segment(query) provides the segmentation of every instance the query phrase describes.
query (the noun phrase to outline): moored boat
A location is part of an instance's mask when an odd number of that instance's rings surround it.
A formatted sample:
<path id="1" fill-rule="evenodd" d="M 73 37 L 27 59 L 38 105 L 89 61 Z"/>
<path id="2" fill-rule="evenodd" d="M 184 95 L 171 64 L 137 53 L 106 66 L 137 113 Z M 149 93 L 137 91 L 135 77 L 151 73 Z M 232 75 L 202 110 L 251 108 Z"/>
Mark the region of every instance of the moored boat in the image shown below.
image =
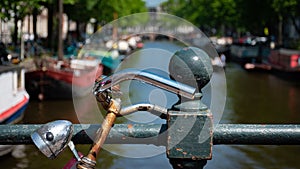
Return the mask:
<path id="1" fill-rule="evenodd" d="M 280 48 L 282 49 L 272 50 L 271 52 L 268 60 L 269 62 L 275 70 L 276 69 L 286 71 L 290 71 L 290 72 L 294 71 L 299 72 L 300 70 L 300 52 L 299 50 L 295 50 Z"/>
<path id="2" fill-rule="evenodd" d="M 299 50 L 295 50 L 280 48 L 282 49 L 277 49 L 271 50 L 269 57 L 261 63 L 254 63 L 256 64 L 250 63 L 246 64 L 245 67 L 246 69 L 251 70 L 255 69 L 271 71 L 273 73 L 280 76 L 280 77 L 291 80 L 299 80 L 300 78 L 300 52 Z"/>
<path id="3" fill-rule="evenodd" d="M 299 50 L 295 50 L 280 48 L 282 49 L 272 50 L 271 52 L 268 61 L 269 65 L 272 67 L 272 71 L 278 75 L 284 78 L 292 80 L 300 79 L 300 52 Z"/>
<path id="4" fill-rule="evenodd" d="M 36 70 L 26 72 L 26 88 L 28 92 L 32 98 L 41 100 L 46 99 L 70 99 L 73 97 L 81 97 L 86 96 L 90 92 L 95 80 L 98 76 L 102 75 L 103 69 L 102 65 L 100 64 L 98 60 L 82 59 L 74 59 L 67 63 L 63 61 L 55 61 L 52 59 L 48 59 L 45 63 L 44 61 L 40 68 Z"/>
<path id="5" fill-rule="evenodd" d="M 231 60 L 235 61 L 243 65 L 247 63 L 261 63 L 264 58 L 268 57 L 270 53 L 270 49 L 266 46 L 262 45 L 240 45 L 235 44 L 230 46 L 230 54 Z"/>
<path id="6" fill-rule="evenodd" d="M 13 124 L 17 123 L 22 119 L 24 111 L 26 108 L 28 104 L 29 100 L 29 96 L 25 89 L 24 82 L 24 70 L 22 67 L 14 66 L 0 66 L 0 88 L 1 86 L 0 95 L 1 93 L 0 102 L 0 123 L 1 125 L 6 124 Z M 10 153 L 13 149 L 15 147 L 11 145 L 0 145 L 0 156 Z"/>

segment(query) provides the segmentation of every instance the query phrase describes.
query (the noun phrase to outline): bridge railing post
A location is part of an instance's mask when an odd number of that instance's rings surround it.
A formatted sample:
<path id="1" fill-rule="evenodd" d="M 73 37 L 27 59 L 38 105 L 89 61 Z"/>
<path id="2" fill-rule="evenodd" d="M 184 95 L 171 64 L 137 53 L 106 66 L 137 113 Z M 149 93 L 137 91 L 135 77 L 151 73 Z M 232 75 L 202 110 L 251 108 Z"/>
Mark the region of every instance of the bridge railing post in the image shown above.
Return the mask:
<path id="1" fill-rule="evenodd" d="M 175 110 L 168 111 L 167 126 L 168 126 L 167 133 L 167 157 L 169 158 L 170 162 L 175 169 L 180 168 L 185 168 L 196 169 L 203 168 L 208 160 L 212 158 L 213 132 L 213 125 L 212 114 L 208 108 L 199 100 L 194 100 L 192 101 L 188 101 L 175 106 Z"/>

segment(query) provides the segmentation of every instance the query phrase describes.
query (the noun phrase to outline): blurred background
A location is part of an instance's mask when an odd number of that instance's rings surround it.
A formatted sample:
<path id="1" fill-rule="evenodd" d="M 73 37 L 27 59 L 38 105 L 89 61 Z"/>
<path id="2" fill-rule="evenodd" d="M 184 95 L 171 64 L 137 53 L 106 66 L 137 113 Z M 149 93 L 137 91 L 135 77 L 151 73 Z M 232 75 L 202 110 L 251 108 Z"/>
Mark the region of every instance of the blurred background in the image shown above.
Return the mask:
<path id="1" fill-rule="evenodd" d="M 225 105 L 224 111 L 213 115 L 221 117 L 220 123 L 251 124 L 300 124 L 300 116 L 300 78 L 300 0 L 292 0 L 158 0 L 154 1 L 132 0 L 22 0 L 1 0 L 0 5 L 0 115 L 0 124 L 40 124 L 59 119 L 65 119 L 75 123 L 99 123 L 97 105 L 91 105 L 95 101 L 90 91 L 96 77 L 100 75 L 109 75 L 117 70 L 130 67 L 137 68 L 150 68 L 164 70 L 174 52 L 186 46 L 203 47 L 203 41 L 217 50 L 209 52 L 214 69 L 215 84 L 222 80 L 224 71 L 227 84 L 221 87 L 226 89 L 226 103 L 211 102 L 209 88 L 203 90 L 203 102 L 209 106 L 213 104 Z M 300 165 L 299 146 L 238 146 L 218 145 L 213 147 L 213 159 L 208 162 L 205 168 L 276 169 L 288 168 L 297 169 Z M 108 151 L 101 152 L 97 160 L 97 168 L 123 169 L 132 168 L 172 168 L 165 153 L 165 147 L 158 147 L 151 145 L 106 145 Z M 0 160 L 3 167 L 16 169 L 55 168 L 62 168 L 72 156 L 69 150 L 64 150 L 56 160 L 50 160 L 43 156 L 34 145 L 19 145 L 10 148 L 2 154 Z M 132 84 L 126 94 L 131 97 L 127 104 L 131 101 L 146 101 L 170 108 L 177 101 L 176 97 L 168 93 L 158 92 L 146 85 Z M 182 23 L 170 24 L 180 35 L 176 36 L 171 32 L 164 30 L 163 19 L 159 13 L 166 13 L 185 19 L 189 24 Z M 137 115 L 118 119 L 117 123 L 130 123 L 134 121 L 157 123 L 165 123 L 165 121 L 144 112 L 143 116 Z M 150 12 L 125 23 L 111 21 L 133 14 L 143 12 Z M 83 154 L 87 153 L 91 145 L 75 145 Z M 132 158 L 127 156 L 142 156 L 153 151 L 162 152 L 150 157 Z M 139 32 L 151 32 L 142 34 Z"/>

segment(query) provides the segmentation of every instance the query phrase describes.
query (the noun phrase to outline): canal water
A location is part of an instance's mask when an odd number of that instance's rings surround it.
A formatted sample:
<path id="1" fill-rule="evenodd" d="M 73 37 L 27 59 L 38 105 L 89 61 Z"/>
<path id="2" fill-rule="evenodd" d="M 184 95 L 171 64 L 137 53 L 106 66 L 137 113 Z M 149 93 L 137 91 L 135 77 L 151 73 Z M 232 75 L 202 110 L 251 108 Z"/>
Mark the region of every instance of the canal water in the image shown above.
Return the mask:
<path id="1" fill-rule="evenodd" d="M 240 66 L 233 63 L 228 63 L 225 72 L 227 87 L 227 92 L 225 106 L 220 123 L 237 123 L 280 124 L 285 123 L 300 124 L 300 84 L 295 82 L 289 82 L 281 79 L 271 74 L 259 72 L 248 72 L 242 69 Z M 300 168 L 300 146 L 263 146 L 237 145 L 233 146 L 223 145 L 218 145 L 213 147 L 213 159 L 208 162 L 205 169 L 230 169 L 234 168 L 243 169 L 296 169 Z M 165 153 L 165 147 L 159 147 L 152 145 L 106 145 L 101 152 L 97 161 L 97 168 L 114 169 L 130 169 L 134 168 L 145 169 L 161 168 L 166 169 L 171 168 Z M 86 101 L 78 100 L 42 101 L 44 102 L 31 101 L 25 113 L 23 123 L 29 124 L 44 123 L 59 119 L 64 119 L 72 121 L 74 123 L 96 123 L 101 121 L 101 114 L 94 101 L 91 97 L 87 97 Z M 172 42 L 147 42 L 144 49 L 139 51 L 127 58 L 123 64 L 118 68 L 120 70 L 125 68 L 132 67 L 154 71 L 163 75 L 168 69 L 167 64 L 173 52 L 182 47 Z M 1 157 L 1 165 L 6 168 L 19 169 L 39 169 L 37 168 L 53 169 L 62 168 L 72 156 L 71 152 L 67 149 L 60 154 L 57 159 L 50 160 L 43 156 L 34 145 L 22 145 L 17 147 L 12 156 Z M 163 106 L 169 107 L 177 101 L 177 97 L 172 94 L 138 82 L 129 82 L 121 85 L 122 92 L 124 92 L 124 105 L 133 104 L 139 102 L 146 101 Z M 118 123 L 128 123 L 132 122 L 141 123 L 164 123 L 165 121 L 160 119 L 155 116 L 145 112 L 140 112 L 118 120 Z M 84 154 L 88 152 L 90 145 L 77 145 L 76 148 Z M 203 92 L 205 102 L 210 104 L 209 99 L 210 97 L 206 98 L 206 92 Z M 207 95 L 211 95 L 208 91 Z"/>

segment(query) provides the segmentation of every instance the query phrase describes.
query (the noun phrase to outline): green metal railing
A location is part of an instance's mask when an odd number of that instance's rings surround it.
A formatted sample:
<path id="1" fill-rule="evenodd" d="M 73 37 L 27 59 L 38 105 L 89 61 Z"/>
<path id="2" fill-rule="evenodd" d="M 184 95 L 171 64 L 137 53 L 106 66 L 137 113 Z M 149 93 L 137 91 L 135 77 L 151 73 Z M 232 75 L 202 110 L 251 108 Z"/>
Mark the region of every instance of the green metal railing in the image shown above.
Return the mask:
<path id="1" fill-rule="evenodd" d="M 249 124 L 217 124 L 213 131 L 213 145 L 224 144 L 270 145 L 300 145 L 300 125 L 281 125 Z M 106 143 L 115 144 L 146 144 L 165 145 L 167 137 L 157 137 L 168 129 L 166 124 L 115 124 L 108 137 Z M 30 136 L 34 131 L 42 126 L 41 124 L 24 124 L 22 125 L 0 125 L 0 144 L 4 145 L 33 144 Z M 92 138 L 101 125 L 97 124 L 74 124 L 73 141 L 77 144 L 92 144 Z M 131 139 L 129 138 L 149 138 L 147 139 Z M 124 139 L 125 136 L 128 139 Z"/>

